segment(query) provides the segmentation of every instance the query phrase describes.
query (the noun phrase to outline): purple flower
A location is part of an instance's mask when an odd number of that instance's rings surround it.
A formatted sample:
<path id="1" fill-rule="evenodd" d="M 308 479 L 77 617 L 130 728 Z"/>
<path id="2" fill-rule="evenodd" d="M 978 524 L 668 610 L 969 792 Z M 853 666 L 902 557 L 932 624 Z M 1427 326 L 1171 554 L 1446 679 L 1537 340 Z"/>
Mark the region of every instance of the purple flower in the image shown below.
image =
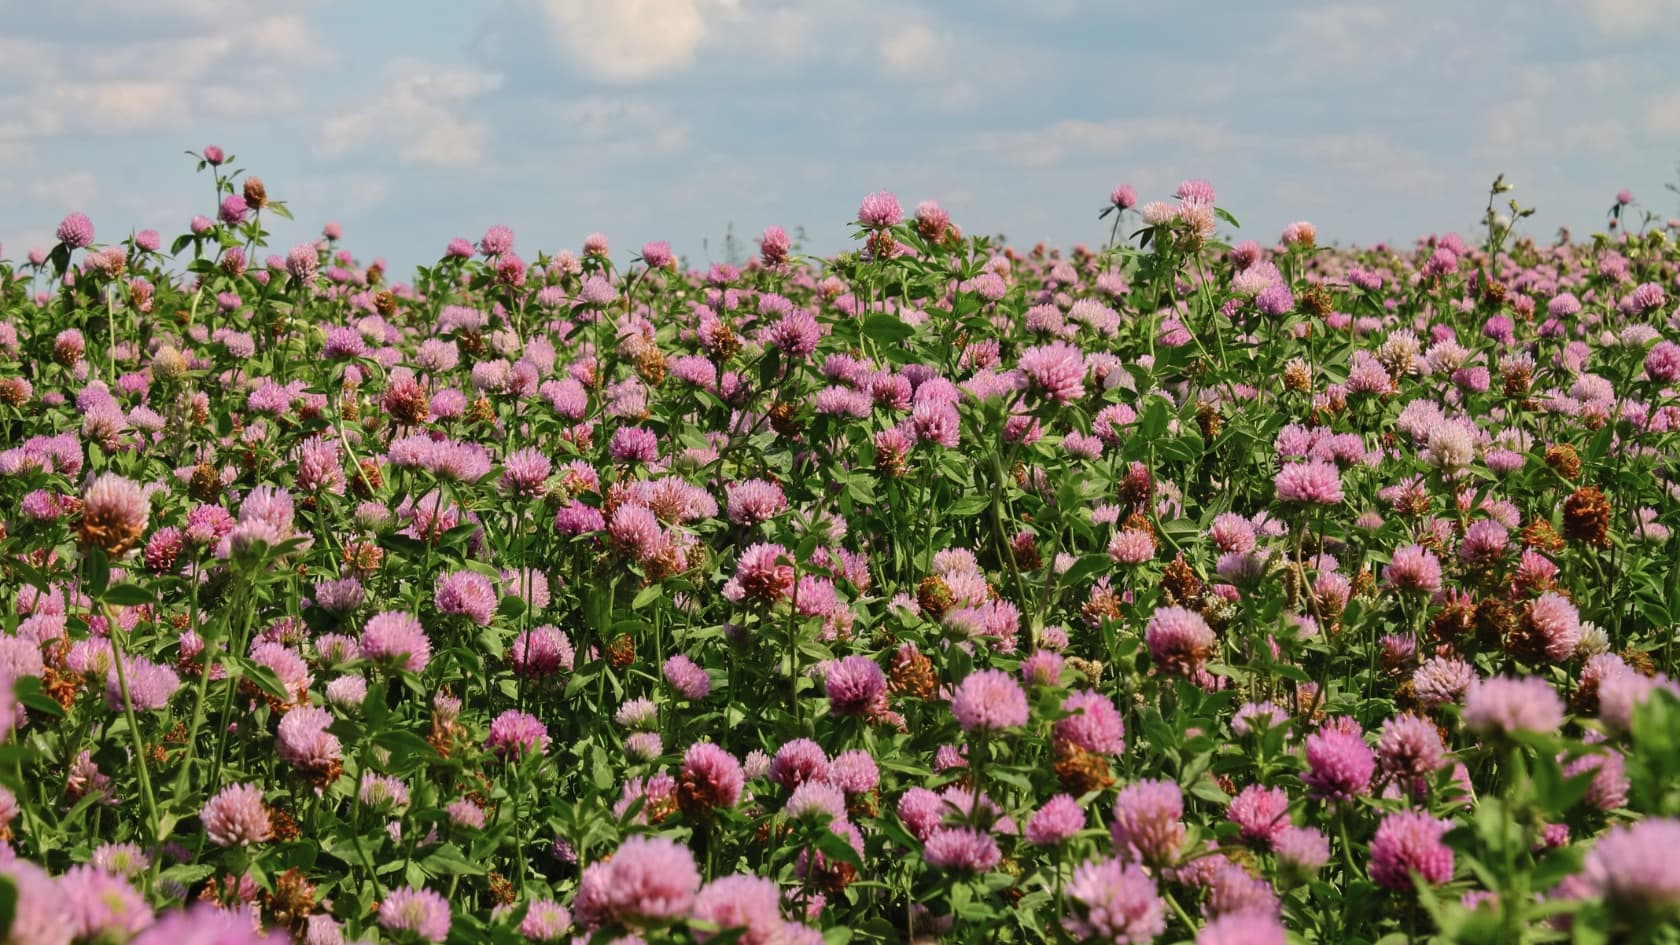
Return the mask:
<path id="1" fill-rule="evenodd" d="M 575 918 L 581 927 L 592 930 L 613 925 L 636 928 L 663 924 L 681 917 L 689 911 L 700 885 L 700 877 L 689 849 L 665 837 L 637 835 L 626 839 L 607 861 L 593 863 L 585 869 L 573 907 Z"/>
<path id="2" fill-rule="evenodd" d="M 1589 889 L 1610 904 L 1634 911 L 1646 919 L 1680 916 L 1680 862 L 1675 859 L 1675 850 L 1680 847 L 1680 820 L 1672 818 L 1649 818 L 1635 823 L 1614 827 L 1601 836 L 1587 855 L 1583 875 Z"/>
<path id="3" fill-rule="evenodd" d="M 682 768 L 678 780 L 678 803 L 684 811 L 692 816 L 703 816 L 716 808 L 732 808 L 739 802 L 744 783 L 744 772 L 736 758 L 725 750 L 710 742 L 698 742 L 685 751 Z"/>
<path id="4" fill-rule="evenodd" d="M 1110 832 L 1117 856 L 1140 860 L 1153 866 L 1160 866 L 1173 862 L 1185 840 L 1186 828 L 1182 821 L 1183 797 L 1178 785 L 1166 780 L 1142 780 L 1129 785 L 1118 792 L 1114 806 Z"/>
<path id="5" fill-rule="evenodd" d="M 276 754 L 281 761 L 307 771 L 324 771 L 342 759 L 342 749 L 338 738 L 327 731 L 334 720 L 331 711 L 313 706 L 298 706 L 287 712 L 281 719 L 277 727 Z"/>
<path id="6" fill-rule="evenodd" d="M 867 227 L 879 229 L 895 225 L 902 220 L 903 213 L 901 205 L 893 193 L 884 191 L 869 194 L 863 199 L 858 212 L 858 222 Z"/>
<path id="7" fill-rule="evenodd" d="M 885 711 L 887 681 L 879 665 L 868 657 L 853 655 L 841 659 L 827 673 L 824 682 L 831 712 L 837 715 L 875 715 Z"/>
<path id="8" fill-rule="evenodd" d="M 668 267 L 676 261 L 669 243 L 664 241 L 651 241 L 644 244 L 641 251 L 641 258 L 650 269 L 663 269 Z"/>
<path id="9" fill-rule="evenodd" d="M 1305 752 L 1309 770 L 1301 777 L 1315 799 L 1344 800 L 1367 792 L 1375 769 L 1375 757 L 1363 738 L 1358 726 L 1349 719 L 1331 721 L 1305 739 Z"/>
<path id="10" fill-rule="evenodd" d="M 1089 690 L 1082 690 L 1070 694 L 1061 704 L 1061 710 L 1072 714 L 1054 723 L 1052 733 L 1054 738 L 1088 752 L 1106 755 L 1119 755 L 1124 749 L 1124 723 L 1110 698 Z"/>
<path id="11" fill-rule="evenodd" d="M 1281 865 L 1300 873 L 1312 873 L 1329 863 L 1330 851 L 1327 838 L 1316 829 L 1287 826 L 1277 834 L 1273 841 L 1273 849 Z"/>
<path id="12" fill-rule="evenodd" d="M 923 853 L 924 860 L 933 868 L 948 872 L 986 872 L 1001 862 L 1001 852 L 994 837 L 988 832 L 969 827 L 938 828 L 925 841 Z"/>
<path id="13" fill-rule="evenodd" d="M 1128 864 L 1118 858 L 1084 863 L 1076 869 L 1065 893 L 1072 911 L 1063 921 L 1064 927 L 1077 940 L 1147 945 L 1166 929 L 1166 903 L 1159 895 L 1154 881 L 1136 864 Z"/>
<path id="14" fill-rule="evenodd" d="M 1268 788 L 1258 784 L 1253 784 L 1246 787 L 1233 798 L 1228 807 L 1227 818 L 1240 827 L 1241 836 L 1245 839 L 1271 843 L 1284 830 L 1291 826 L 1288 813 L 1289 801 L 1287 793 L 1282 788 Z"/>
<path id="15" fill-rule="evenodd" d="M 465 616 L 477 626 L 488 626 L 496 610 L 498 598 L 494 585 L 488 577 L 475 571 L 463 570 L 448 573 L 438 579 L 434 595 L 434 604 L 442 614 Z"/>
<path id="16" fill-rule="evenodd" d="M 1224 914 L 1210 921 L 1196 934 L 1195 945 L 1284 945 L 1287 931 L 1277 917 L 1267 912 L 1244 911 L 1228 914 Z"/>
<path id="17" fill-rule="evenodd" d="M 571 914 L 565 907 L 554 901 L 545 899 L 532 902 L 527 906 L 526 913 L 518 928 L 520 934 L 530 941 L 541 943 L 558 943 L 572 926 Z"/>
<path id="18" fill-rule="evenodd" d="M 1334 505 L 1341 502 L 1343 495 L 1339 472 L 1334 464 L 1318 460 L 1307 462 L 1286 464 L 1275 477 L 1274 484 L 1279 501 L 1301 504 Z"/>
<path id="19" fill-rule="evenodd" d="M 1518 678 L 1501 676 L 1470 683 L 1464 698 L 1463 721 L 1470 730 L 1484 736 L 1508 734 L 1520 731 L 1547 733 L 1554 732 L 1563 724 L 1564 706 L 1555 689 L 1544 679 L 1532 676 Z"/>
<path id="20" fill-rule="evenodd" d="M 1026 376 L 1029 390 L 1059 404 L 1071 403 L 1083 396 L 1086 371 L 1084 355 L 1081 349 L 1060 341 L 1048 345 L 1028 348 L 1021 353 L 1017 363 L 1018 369 Z"/>
<path id="21" fill-rule="evenodd" d="M 415 673 L 422 672 L 428 664 L 431 651 L 430 642 L 419 622 L 410 615 L 395 611 L 385 611 L 372 617 L 365 626 L 359 644 L 360 654 L 363 659 Z"/>
<path id="22" fill-rule="evenodd" d="M 144 898 L 127 880 L 92 866 L 82 865 L 70 868 L 57 882 L 58 893 L 62 898 L 62 906 L 71 916 L 76 938 L 89 941 L 105 937 L 115 940 L 126 940 L 153 923 L 153 915 Z"/>
<path id="23" fill-rule="evenodd" d="M 1027 724 L 1029 713 L 1025 692 L 1011 675 L 1001 670 L 988 669 L 971 672 L 958 686 L 951 700 L 952 711 L 960 727 L 967 732 L 993 732 L 1022 727 Z"/>
<path id="24" fill-rule="evenodd" d="M 58 241 L 72 249 L 85 248 L 94 241 L 94 227 L 92 222 L 84 213 L 72 212 L 63 219 L 57 228 L 56 237 Z"/>
<path id="25" fill-rule="evenodd" d="M 727 486 L 727 516 L 732 523 L 744 526 L 756 525 L 786 510 L 787 502 L 781 486 L 759 479 L 750 479 Z"/>
<path id="26" fill-rule="evenodd" d="M 684 654 L 675 654 L 667 659 L 663 667 L 664 678 L 680 695 L 691 701 L 697 701 L 705 698 L 711 691 L 711 679 L 705 670 Z"/>
<path id="27" fill-rule="evenodd" d="M 315 276 L 319 265 L 319 252 L 312 243 L 300 243 L 289 250 L 285 262 L 286 270 L 295 281 L 301 285 L 310 283 Z"/>
<path id="28" fill-rule="evenodd" d="M 830 762 L 824 749 L 814 741 L 804 738 L 798 738 L 783 744 L 776 752 L 769 769 L 769 778 L 790 792 L 808 780 L 828 780 Z"/>
<path id="29" fill-rule="evenodd" d="M 209 800 L 201 811 L 200 818 L 210 841 L 219 846 L 244 846 L 268 840 L 272 835 L 271 821 L 260 790 L 255 784 L 236 784 L 228 786 Z"/>
<path id="30" fill-rule="evenodd" d="M 203 904 L 198 904 L 189 910 L 168 910 L 162 913 L 156 922 L 130 941 L 129 945 L 173 945 L 209 943 L 216 945 L 286 945 L 292 940 L 282 931 L 277 930 L 264 934 L 259 932 L 250 915 Z M 24 942 L 14 925 L 13 941 Z"/>
<path id="31" fill-rule="evenodd" d="M 1145 627 L 1145 640 L 1153 660 L 1164 672 L 1187 677 L 1193 675 L 1205 665 L 1217 643 L 1217 638 L 1203 617 L 1194 611 L 1175 606 L 1157 608 Z"/>
<path id="32" fill-rule="evenodd" d="M 380 905 L 378 922 L 381 928 L 393 933 L 405 933 L 430 943 L 442 943 L 448 936 L 451 925 L 451 910 L 446 898 L 432 890 L 410 887 L 390 891 Z"/>
<path id="33" fill-rule="evenodd" d="M 491 723 L 485 747 L 494 752 L 504 761 L 532 754 L 540 755 L 546 752 L 550 739 L 545 725 L 532 714 L 510 709 L 503 712 Z"/>
<path id="34" fill-rule="evenodd" d="M 1413 887 L 1413 872 L 1427 885 L 1438 885 L 1451 879 L 1454 865 L 1454 853 L 1441 839 L 1451 826 L 1450 822 L 1434 818 L 1421 811 L 1405 811 L 1387 816 L 1378 827 L 1370 848 L 1370 874 L 1378 884 L 1393 890 L 1407 890 Z"/>
<path id="35" fill-rule="evenodd" d="M 1378 739 L 1376 751 L 1379 770 L 1388 778 L 1400 779 L 1414 795 L 1421 793 L 1421 784 L 1416 783 L 1438 769 L 1443 763 L 1445 750 L 1439 733 L 1432 722 L 1415 715 L 1403 714 L 1394 717 L 1385 722 Z"/>
<path id="36" fill-rule="evenodd" d="M 1053 847 L 1061 844 L 1084 828 L 1087 816 L 1072 796 L 1064 793 L 1055 795 L 1029 818 L 1023 835 L 1027 841 L 1041 847 Z"/>
<path id="37" fill-rule="evenodd" d="M 718 933 L 742 928 L 743 934 L 736 940 L 746 945 L 767 945 L 778 940 L 784 924 L 781 913 L 781 891 L 774 881 L 756 875 L 736 874 L 716 879 L 702 888 L 694 900 L 693 917 L 716 927 Z M 712 936 L 712 931 L 693 928 L 695 940 L 703 942 Z"/>
<path id="38" fill-rule="evenodd" d="M 1431 594 L 1442 587 L 1442 571 L 1440 561 L 1432 552 L 1419 545 L 1414 544 L 1396 548 L 1385 571 L 1385 579 L 1390 586 L 1400 590 L 1416 590 Z"/>

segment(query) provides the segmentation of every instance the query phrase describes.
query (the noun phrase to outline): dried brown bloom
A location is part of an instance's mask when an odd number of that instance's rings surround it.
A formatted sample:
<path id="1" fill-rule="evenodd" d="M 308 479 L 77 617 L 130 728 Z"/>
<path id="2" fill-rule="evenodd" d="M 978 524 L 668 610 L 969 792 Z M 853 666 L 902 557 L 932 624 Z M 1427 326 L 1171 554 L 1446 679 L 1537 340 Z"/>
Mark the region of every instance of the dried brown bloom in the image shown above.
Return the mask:
<path id="1" fill-rule="evenodd" d="M 1164 569 L 1161 581 L 1162 592 L 1168 604 L 1195 609 L 1205 591 L 1205 586 L 1180 552 Z"/>
<path id="2" fill-rule="evenodd" d="M 1593 486 L 1584 486 L 1575 490 L 1564 503 L 1563 524 L 1564 535 L 1570 540 L 1596 547 L 1608 547 L 1611 512 L 1610 502 L 1604 492 Z"/>
<path id="3" fill-rule="evenodd" d="M 954 596 L 945 581 L 936 575 L 931 575 L 919 581 L 917 589 L 917 599 L 923 615 L 932 620 L 938 621 L 955 602 Z"/>
<path id="4" fill-rule="evenodd" d="M 615 670 L 622 670 L 629 666 L 635 660 L 636 648 L 633 640 L 628 633 L 621 633 L 608 644 L 607 653 L 609 663 Z"/>
<path id="5" fill-rule="evenodd" d="M 1076 797 L 1092 792 L 1102 791 L 1114 784 L 1115 780 L 1109 760 L 1106 756 L 1087 751 L 1064 741 L 1056 741 L 1054 770 L 1064 789 Z"/>
<path id="6" fill-rule="evenodd" d="M 936 690 L 937 681 L 932 662 L 929 658 L 914 648 L 905 646 L 895 654 L 888 673 L 889 687 L 892 691 L 920 699 L 930 699 Z"/>
<path id="7" fill-rule="evenodd" d="M 246 176 L 243 185 L 243 194 L 246 205 L 255 210 L 260 210 L 267 206 L 268 201 L 265 187 L 261 179 L 255 176 Z"/>
<path id="8" fill-rule="evenodd" d="M 1547 447 L 1544 456 L 1544 463 L 1565 479 L 1573 481 L 1580 475 L 1581 464 L 1578 452 L 1570 444 L 1554 444 Z"/>

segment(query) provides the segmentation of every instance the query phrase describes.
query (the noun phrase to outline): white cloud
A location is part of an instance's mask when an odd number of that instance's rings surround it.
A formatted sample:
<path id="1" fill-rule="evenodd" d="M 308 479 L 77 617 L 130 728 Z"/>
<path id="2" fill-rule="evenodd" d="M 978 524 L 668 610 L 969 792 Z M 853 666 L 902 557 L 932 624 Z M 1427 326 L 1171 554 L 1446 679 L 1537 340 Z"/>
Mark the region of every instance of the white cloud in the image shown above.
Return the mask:
<path id="1" fill-rule="evenodd" d="M 502 80 L 500 74 L 400 59 L 385 66 L 386 86 L 360 107 L 331 116 L 322 124 L 320 150 L 330 156 L 342 155 L 374 142 L 393 142 L 398 158 L 406 163 L 433 166 L 465 166 L 482 158 L 490 131 L 488 122 L 459 115 L 456 109 L 500 87 Z"/>
<path id="2" fill-rule="evenodd" d="M 61 208 L 65 213 L 91 205 L 99 189 L 93 174 L 83 171 L 70 173 L 36 180 L 30 184 L 30 196 L 53 207 Z"/>
<path id="3" fill-rule="evenodd" d="M 1647 112 L 1646 119 L 1651 130 L 1661 135 L 1680 136 L 1680 92 L 1669 92 L 1662 95 L 1652 102 Z"/>
<path id="4" fill-rule="evenodd" d="M 1656 28 L 1660 30 L 1671 29 L 1680 21 L 1680 0 L 1592 0 L 1587 5 L 1590 17 L 1596 28 L 1603 32 L 1613 34 L 1632 34 Z"/>
<path id="5" fill-rule="evenodd" d="M 941 56 L 940 44 L 933 30 L 921 23 L 912 23 L 905 26 L 889 30 L 880 45 L 880 53 L 883 64 L 891 71 L 898 74 L 910 74 L 921 70 L 932 60 Z"/>
<path id="6" fill-rule="evenodd" d="M 715 8 L 732 8 L 735 4 L 713 0 L 542 0 L 541 7 L 552 38 L 591 78 L 609 82 L 633 82 L 674 72 L 689 65 L 708 33 L 707 16 Z"/>
<path id="7" fill-rule="evenodd" d="M 0 138 L 27 139 L 74 133 L 117 137 L 143 131 L 189 127 L 205 112 L 230 114 L 260 102 L 269 115 L 296 101 L 281 80 L 295 69 L 327 63 L 331 58 L 301 15 L 208 17 L 193 3 L 174 3 L 164 12 L 187 19 L 179 34 L 147 38 L 94 32 L 74 39 L 16 34 L 0 38 L 0 82 L 16 91 L 0 97 Z M 93 16 L 100 6 L 77 6 L 77 17 Z"/>

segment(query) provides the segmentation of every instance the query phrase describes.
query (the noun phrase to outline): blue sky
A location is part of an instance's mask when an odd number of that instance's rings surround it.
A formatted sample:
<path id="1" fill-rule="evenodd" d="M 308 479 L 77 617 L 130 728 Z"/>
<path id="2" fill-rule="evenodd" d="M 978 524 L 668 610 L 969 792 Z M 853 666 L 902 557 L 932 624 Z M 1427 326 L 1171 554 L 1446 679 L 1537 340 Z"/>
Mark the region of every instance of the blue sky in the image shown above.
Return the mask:
<path id="1" fill-rule="evenodd" d="M 648 239 L 665 239 L 693 262 L 721 259 L 729 225 L 746 248 L 767 223 L 806 228 L 812 251 L 841 250 L 861 195 L 890 188 L 907 204 L 937 198 L 969 232 L 1004 232 L 1016 243 L 1102 241 L 1107 230 L 1095 217 L 1113 184 L 1133 183 L 1144 200 L 1164 197 L 1185 177 L 1209 178 L 1248 236 L 1267 242 L 1289 221 L 1313 220 L 1323 239 L 1365 243 L 1475 227 L 1492 176 L 1504 171 L 1524 204 L 1539 207 L 1527 230 L 1596 229 L 1620 187 L 1664 217 L 1680 214 L 1680 198 L 1664 190 L 1680 159 L 1680 83 L 1672 70 L 1680 0 L 1419 0 L 1409 3 L 1200 3 L 1193 5 L 1092 0 L 516 0 L 478 3 L 378 0 L 278 5 L 237 0 L 77 0 L 40 17 L 37 3 L 0 0 L 0 244 L 11 258 L 50 241 L 56 221 L 73 209 L 91 214 L 102 242 L 148 227 L 172 236 L 213 204 L 183 151 L 217 143 L 238 157 L 299 219 L 275 229 L 281 251 L 336 219 L 360 258 L 385 257 L 398 271 L 436 258 L 452 236 L 476 238 L 492 223 L 512 226 L 522 253 L 578 246 L 590 231 L 607 232 L 622 259 Z"/>

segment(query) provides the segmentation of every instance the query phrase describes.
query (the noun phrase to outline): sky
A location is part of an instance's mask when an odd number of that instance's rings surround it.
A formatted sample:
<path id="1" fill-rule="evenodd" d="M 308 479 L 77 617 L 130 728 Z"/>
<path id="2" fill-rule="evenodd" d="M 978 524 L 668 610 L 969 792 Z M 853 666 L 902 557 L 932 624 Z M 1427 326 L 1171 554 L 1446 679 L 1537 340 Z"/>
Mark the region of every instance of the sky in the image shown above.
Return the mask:
<path id="1" fill-rule="evenodd" d="M 1538 208 L 1524 229 L 1547 238 L 1561 225 L 1597 230 L 1620 188 L 1663 218 L 1680 214 L 1680 198 L 1663 187 L 1680 179 L 1680 86 L 1671 55 L 1680 34 L 1680 0 L 1415 0 L 1405 3 L 1140 3 L 1121 0 L 511 0 L 474 3 L 396 0 L 266 3 L 249 0 L 76 0 L 41 16 L 39 0 L 0 0 L 0 246 L 11 259 L 51 242 L 58 219 L 77 209 L 92 216 L 100 243 L 146 228 L 178 235 L 195 213 L 214 214 L 210 182 L 183 152 L 218 144 L 290 206 L 298 222 L 275 221 L 273 245 L 279 253 L 336 220 L 360 259 L 384 258 L 395 275 L 438 258 L 451 238 L 509 225 L 524 256 L 571 247 L 600 230 L 623 260 L 648 240 L 665 239 L 693 265 L 725 260 L 730 229 L 742 254 L 767 224 L 804 228 L 808 252 L 845 250 L 861 196 L 891 189 L 907 205 L 937 199 L 969 233 L 1002 233 L 1016 244 L 1102 242 L 1109 231 L 1096 216 L 1115 184 L 1131 183 L 1144 201 L 1169 197 L 1182 178 L 1208 178 L 1246 237 L 1270 242 L 1287 222 L 1312 220 L 1324 241 L 1367 243 L 1477 227 L 1492 177 L 1503 171 L 1522 204 Z"/>

